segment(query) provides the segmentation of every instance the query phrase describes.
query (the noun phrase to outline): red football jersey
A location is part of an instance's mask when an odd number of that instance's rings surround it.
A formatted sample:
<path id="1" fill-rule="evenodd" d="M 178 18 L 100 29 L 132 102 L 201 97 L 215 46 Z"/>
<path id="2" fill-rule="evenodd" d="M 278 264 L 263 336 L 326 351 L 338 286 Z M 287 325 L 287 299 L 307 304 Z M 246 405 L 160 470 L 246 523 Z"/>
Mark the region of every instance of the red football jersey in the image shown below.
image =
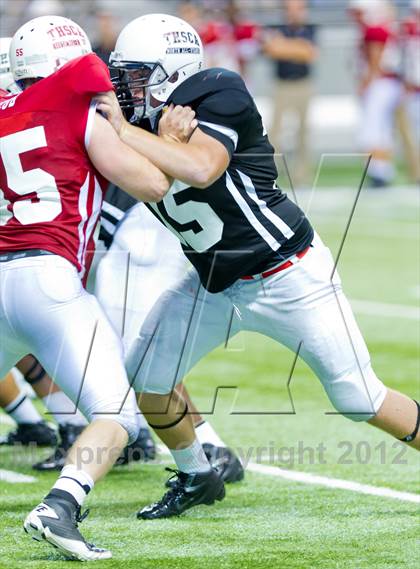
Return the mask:
<path id="1" fill-rule="evenodd" d="M 69 62 L 52 75 L 36 83 L 18 95 L 0 97 L 0 253 L 29 249 L 43 249 L 64 257 L 76 266 L 82 278 L 90 265 L 85 253 L 94 249 L 93 234 L 98 219 L 107 182 L 95 169 L 86 152 L 96 107 L 91 103 L 92 96 L 98 92 L 113 90 L 107 67 L 95 54 L 88 54 Z"/>

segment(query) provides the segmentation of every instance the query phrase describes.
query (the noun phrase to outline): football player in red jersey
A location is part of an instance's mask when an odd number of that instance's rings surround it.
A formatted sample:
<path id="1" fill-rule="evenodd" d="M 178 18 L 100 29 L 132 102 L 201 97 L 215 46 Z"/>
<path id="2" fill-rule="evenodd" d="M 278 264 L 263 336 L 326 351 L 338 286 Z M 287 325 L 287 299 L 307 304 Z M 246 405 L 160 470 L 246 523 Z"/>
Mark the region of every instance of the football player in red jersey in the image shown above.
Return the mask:
<path id="1" fill-rule="evenodd" d="M 120 141 L 109 123 L 97 113 L 91 96 L 96 93 L 112 90 L 108 69 L 91 51 L 90 43 L 84 31 L 71 20 L 54 16 L 33 19 L 17 31 L 11 43 L 11 62 L 14 79 L 24 91 L 20 94 L 0 98 L 0 199 L 2 224 L 0 228 L 0 277 L 1 281 L 0 320 L 0 378 L 24 355 L 32 353 L 91 422 L 76 442 L 57 481 L 42 503 L 26 517 L 24 529 L 37 540 L 45 539 L 68 556 L 82 560 L 111 558 L 111 552 L 88 544 L 77 528 L 82 503 L 96 481 L 108 471 L 129 440 L 134 440 L 138 432 L 135 397 L 128 384 L 122 356 L 121 343 L 95 298 L 85 291 L 82 284 L 89 268 L 87 252 L 94 248 L 93 234 L 97 221 L 107 180 L 119 185 L 139 200 L 158 201 L 168 192 L 169 179 L 147 160 Z"/>
<path id="2" fill-rule="evenodd" d="M 17 424 L 17 428 L 4 436 L 0 437 L 0 445 L 28 445 L 32 443 L 39 445 L 52 445 L 56 444 L 56 436 L 54 430 L 44 421 L 32 402 L 21 389 L 14 378 L 13 374 L 9 373 L 3 378 L 0 378 L 0 407 L 4 409 L 14 420 Z M 4 97 L 11 93 L 18 93 L 19 91 L 15 83 L 10 69 L 9 50 L 12 37 L 4 37 L 0 39 L 0 97 Z"/>

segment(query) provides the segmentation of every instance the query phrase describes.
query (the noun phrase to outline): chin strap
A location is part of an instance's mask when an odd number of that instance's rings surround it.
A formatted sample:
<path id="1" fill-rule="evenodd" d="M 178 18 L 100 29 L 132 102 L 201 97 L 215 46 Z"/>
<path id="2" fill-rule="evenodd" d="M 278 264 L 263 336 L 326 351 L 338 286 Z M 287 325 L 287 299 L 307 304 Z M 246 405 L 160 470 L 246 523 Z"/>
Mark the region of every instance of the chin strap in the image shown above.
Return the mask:
<path id="1" fill-rule="evenodd" d="M 172 428 L 181 422 L 187 414 L 189 409 L 188 405 L 187 403 L 183 412 L 180 416 L 180 417 L 171 423 L 167 425 L 154 425 L 149 422 L 148 421 L 149 426 L 155 430 L 160 430 Z"/>
<path id="2" fill-rule="evenodd" d="M 418 402 L 414 400 L 416 404 L 417 408 L 417 419 L 415 427 L 412 433 L 403 438 L 399 439 L 399 440 L 403 442 L 408 443 L 412 442 L 416 437 L 419 430 L 420 424 L 420 406 Z"/>

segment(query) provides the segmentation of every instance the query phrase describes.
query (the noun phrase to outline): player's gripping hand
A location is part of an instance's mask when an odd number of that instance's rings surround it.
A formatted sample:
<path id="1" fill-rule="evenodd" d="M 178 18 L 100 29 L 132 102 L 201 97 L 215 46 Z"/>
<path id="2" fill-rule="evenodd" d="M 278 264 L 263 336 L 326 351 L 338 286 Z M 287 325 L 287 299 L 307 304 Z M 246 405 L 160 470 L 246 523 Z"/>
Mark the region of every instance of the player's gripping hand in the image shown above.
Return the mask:
<path id="1" fill-rule="evenodd" d="M 172 104 L 164 108 L 160 122 L 159 120 L 158 135 L 170 141 L 185 143 L 187 142 L 198 125 L 198 121 L 195 118 L 195 112 L 188 106 L 184 107 L 179 105 L 175 106 Z"/>
<path id="2" fill-rule="evenodd" d="M 116 95 L 114 91 L 107 91 L 109 92 L 98 93 L 92 100 L 97 104 L 97 111 L 101 112 L 103 115 L 110 123 L 119 136 L 121 137 L 123 130 L 128 124 L 122 112 Z"/>

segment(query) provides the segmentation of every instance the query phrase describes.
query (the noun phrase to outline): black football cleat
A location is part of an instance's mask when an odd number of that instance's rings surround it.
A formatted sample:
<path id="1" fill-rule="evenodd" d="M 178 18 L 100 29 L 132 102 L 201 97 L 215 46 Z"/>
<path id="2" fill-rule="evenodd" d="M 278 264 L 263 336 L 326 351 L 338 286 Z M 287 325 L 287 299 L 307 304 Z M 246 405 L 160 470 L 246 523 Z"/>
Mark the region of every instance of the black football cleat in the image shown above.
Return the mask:
<path id="1" fill-rule="evenodd" d="M 217 471 L 212 469 L 204 473 L 199 473 L 187 474 L 173 469 L 167 468 L 168 471 L 174 473 L 175 481 L 171 488 L 166 492 L 161 500 L 151 505 L 144 508 L 137 513 L 137 518 L 146 520 L 166 518 L 180 515 L 187 510 L 191 508 L 202 504 L 209 505 L 214 504 L 216 500 L 221 501 L 225 496 L 225 491 L 223 479 Z"/>
<path id="2" fill-rule="evenodd" d="M 112 553 L 108 550 L 97 547 L 87 542 L 78 529 L 78 524 L 86 517 L 88 510 L 81 516 L 80 507 L 69 501 L 55 497 L 46 497 L 44 501 L 28 514 L 24 522 L 24 529 L 34 540 L 39 541 L 45 540 L 68 558 L 83 561 L 107 559 L 112 558 Z"/>
<path id="3" fill-rule="evenodd" d="M 243 480 L 245 474 L 244 469 L 239 459 L 229 448 L 223 447 L 218 447 L 209 443 L 203 443 L 203 448 L 204 452 L 212 467 L 218 471 L 225 483 L 235 483 Z M 170 478 L 165 485 L 169 488 L 174 487 L 177 482 L 174 478 Z"/>
<path id="4" fill-rule="evenodd" d="M 56 431 L 44 421 L 41 421 L 36 423 L 22 423 L 18 424 L 16 430 L 10 432 L 5 436 L 0 438 L 0 445 L 8 445 L 10 446 L 17 445 L 30 446 L 28 445 L 47 446 L 55 446 L 57 443 L 57 438 Z"/>
<path id="5" fill-rule="evenodd" d="M 371 189 L 384 189 L 389 187 L 390 183 L 390 182 L 381 178 L 375 176 L 369 175 L 368 176 L 368 187 Z"/>
<path id="6" fill-rule="evenodd" d="M 72 445 L 84 429 L 86 427 L 84 426 L 68 424 L 59 425 L 59 430 L 60 442 L 52 454 L 45 459 L 33 465 L 32 468 L 39 471 L 59 471 L 63 468 L 67 454 Z"/>
<path id="7" fill-rule="evenodd" d="M 136 441 L 126 446 L 121 455 L 116 461 L 116 465 L 125 465 L 133 461 L 141 461 L 145 462 L 156 459 L 156 447 L 150 432 L 149 428 L 141 428 Z"/>
<path id="8" fill-rule="evenodd" d="M 233 483 L 241 481 L 244 479 L 244 469 L 240 460 L 228 447 L 218 447 L 208 443 L 202 444 L 205 453 L 212 467 L 216 469 L 220 473 L 222 478 L 225 483 Z"/>

